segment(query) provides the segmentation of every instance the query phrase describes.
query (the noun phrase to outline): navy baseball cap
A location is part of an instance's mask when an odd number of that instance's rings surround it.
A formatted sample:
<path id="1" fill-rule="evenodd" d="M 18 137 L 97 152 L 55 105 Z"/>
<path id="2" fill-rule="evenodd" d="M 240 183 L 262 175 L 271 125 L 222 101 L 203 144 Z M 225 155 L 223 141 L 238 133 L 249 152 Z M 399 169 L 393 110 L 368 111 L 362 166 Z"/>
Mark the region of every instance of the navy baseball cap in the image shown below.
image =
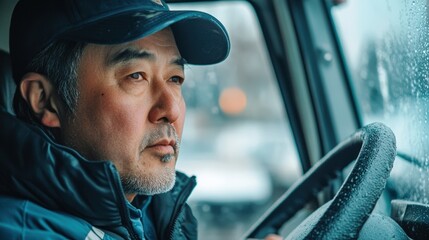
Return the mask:
<path id="1" fill-rule="evenodd" d="M 229 54 L 230 44 L 228 35 L 223 25 L 214 17 L 206 13 L 195 11 L 171 11 L 163 0 L 20 0 L 15 7 L 12 17 L 10 31 L 10 51 L 13 73 L 15 81 L 19 82 L 32 58 L 55 40 L 62 39 L 98 44 L 119 44 L 139 39 L 150 35 L 167 27 L 171 27 L 179 50 L 183 58 L 190 64 L 204 65 L 217 63 L 223 61 Z"/>

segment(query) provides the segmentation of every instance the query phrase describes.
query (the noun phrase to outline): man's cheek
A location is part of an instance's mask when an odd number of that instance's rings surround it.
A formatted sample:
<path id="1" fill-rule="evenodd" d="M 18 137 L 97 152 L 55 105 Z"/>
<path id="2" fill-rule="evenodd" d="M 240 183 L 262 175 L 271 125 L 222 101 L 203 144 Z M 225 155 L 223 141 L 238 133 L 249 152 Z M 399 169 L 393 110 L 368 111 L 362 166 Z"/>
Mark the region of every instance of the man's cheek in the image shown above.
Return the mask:
<path id="1" fill-rule="evenodd" d="M 183 98 L 182 97 L 181 111 L 181 115 L 178 120 L 177 122 L 178 122 L 176 129 L 176 133 L 178 134 L 179 139 L 181 139 L 184 125 L 185 120 L 186 108 L 186 104 Z"/>

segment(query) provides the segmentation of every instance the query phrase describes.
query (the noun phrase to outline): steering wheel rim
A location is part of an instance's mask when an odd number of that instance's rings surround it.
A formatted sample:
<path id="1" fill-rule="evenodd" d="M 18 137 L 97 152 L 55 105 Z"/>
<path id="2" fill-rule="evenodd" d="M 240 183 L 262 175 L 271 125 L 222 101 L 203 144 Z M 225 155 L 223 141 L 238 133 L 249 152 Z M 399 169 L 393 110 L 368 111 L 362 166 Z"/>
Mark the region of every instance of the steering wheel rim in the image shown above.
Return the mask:
<path id="1" fill-rule="evenodd" d="M 264 238 L 267 234 L 278 232 L 282 225 L 288 220 L 322 189 L 328 185 L 329 181 L 335 177 L 339 171 L 343 169 L 355 159 L 357 159 L 351 171 L 337 193 L 323 212 L 312 224 L 301 224 L 293 231 L 294 239 L 339 239 L 356 238 L 363 225 L 368 218 L 384 188 L 394 162 L 396 154 L 396 142 L 395 137 L 391 129 L 381 123 L 372 123 L 362 128 L 338 145 L 319 161 L 281 196 L 246 233 L 245 238 Z"/>

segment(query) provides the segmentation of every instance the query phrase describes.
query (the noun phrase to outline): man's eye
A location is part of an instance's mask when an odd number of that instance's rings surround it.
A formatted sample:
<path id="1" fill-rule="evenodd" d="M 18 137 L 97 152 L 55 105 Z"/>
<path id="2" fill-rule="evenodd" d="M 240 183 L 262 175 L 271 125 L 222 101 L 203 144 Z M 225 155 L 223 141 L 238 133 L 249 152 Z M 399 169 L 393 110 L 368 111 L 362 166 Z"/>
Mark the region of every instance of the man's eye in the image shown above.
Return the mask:
<path id="1" fill-rule="evenodd" d="M 142 74 L 138 72 L 134 73 L 133 73 L 128 76 L 134 80 L 139 80 L 143 78 Z"/>
<path id="2" fill-rule="evenodd" d="M 184 82 L 184 78 L 183 78 L 179 76 L 173 76 L 171 79 L 172 82 L 180 85 Z"/>

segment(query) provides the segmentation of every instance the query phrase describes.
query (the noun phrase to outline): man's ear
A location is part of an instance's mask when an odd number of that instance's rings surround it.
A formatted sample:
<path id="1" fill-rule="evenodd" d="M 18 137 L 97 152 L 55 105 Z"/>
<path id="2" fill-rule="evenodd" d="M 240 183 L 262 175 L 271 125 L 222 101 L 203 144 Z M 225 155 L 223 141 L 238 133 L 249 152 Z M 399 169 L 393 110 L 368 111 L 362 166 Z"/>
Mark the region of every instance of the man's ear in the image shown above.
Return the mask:
<path id="1" fill-rule="evenodd" d="M 26 100 L 34 114 L 40 121 L 44 125 L 51 128 L 60 127 L 58 103 L 56 96 L 55 91 L 52 85 L 48 79 L 43 75 L 31 72 L 24 75 L 20 84 L 20 90 L 22 97 Z"/>

